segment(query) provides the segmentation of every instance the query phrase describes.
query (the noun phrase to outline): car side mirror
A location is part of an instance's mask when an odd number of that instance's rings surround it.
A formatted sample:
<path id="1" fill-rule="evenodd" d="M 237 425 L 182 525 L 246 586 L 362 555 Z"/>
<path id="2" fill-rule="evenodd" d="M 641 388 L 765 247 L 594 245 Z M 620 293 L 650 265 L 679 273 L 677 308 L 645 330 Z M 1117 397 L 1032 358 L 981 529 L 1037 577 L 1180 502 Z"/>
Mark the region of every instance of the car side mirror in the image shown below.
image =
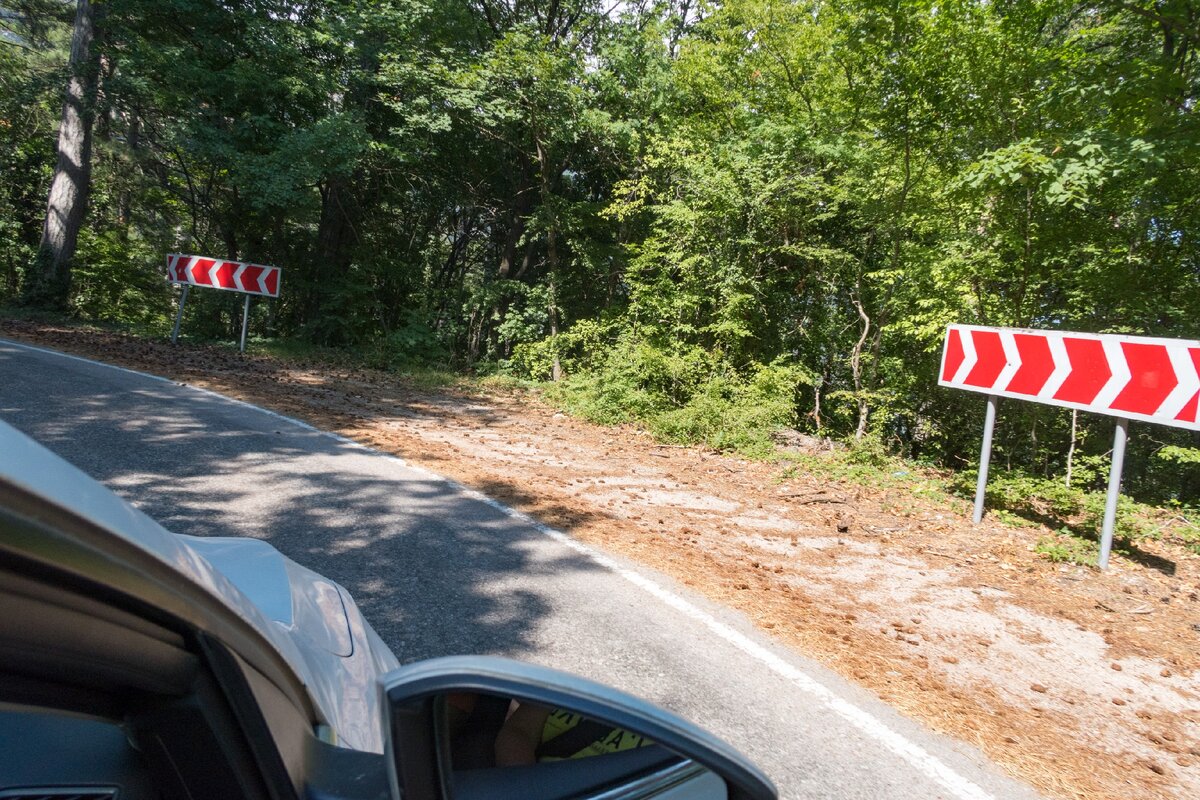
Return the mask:
<path id="1" fill-rule="evenodd" d="M 777 800 L 777 791 L 769 779 L 733 747 L 677 716 L 630 695 L 568 673 L 502 658 L 456 656 L 418 662 L 389 673 L 382 680 L 386 717 L 387 760 L 393 797 L 411 800 L 543 800 L 656 798 L 660 800 Z"/>

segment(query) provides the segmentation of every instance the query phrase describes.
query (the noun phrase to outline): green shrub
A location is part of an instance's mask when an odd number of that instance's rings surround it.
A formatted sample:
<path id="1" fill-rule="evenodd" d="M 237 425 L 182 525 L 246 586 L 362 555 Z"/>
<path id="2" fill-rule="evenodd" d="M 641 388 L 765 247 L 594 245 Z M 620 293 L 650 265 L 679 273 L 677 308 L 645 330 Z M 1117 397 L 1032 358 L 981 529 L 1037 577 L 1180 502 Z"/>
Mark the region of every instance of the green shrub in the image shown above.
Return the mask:
<path id="1" fill-rule="evenodd" d="M 773 450 L 771 432 L 796 423 L 796 392 L 800 385 L 811 383 L 811 377 L 804 369 L 780 359 L 769 365 L 756 364 L 738 372 L 702 348 L 677 345 L 666 347 L 627 336 L 619 340 L 600 358 L 585 345 L 602 341 L 603 330 L 584 328 L 562 353 L 572 354 L 572 365 L 592 365 L 548 389 L 547 396 L 566 410 L 594 422 L 606 424 L 641 421 L 661 440 L 683 444 L 702 443 L 718 450 L 731 450 L 754 456 L 764 456 Z M 523 357 L 531 364 L 534 353 L 545 352 L 532 347 L 525 349 Z"/>
<path id="2" fill-rule="evenodd" d="M 166 279 L 162 253 L 153 244 L 118 231 L 98 231 L 86 226 L 80 233 L 78 249 L 72 263 L 73 283 L 71 306 L 73 312 L 88 320 L 134 327 L 160 336 L 170 331 L 174 310 L 173 291 Z"/>
<path id="3" fill-rule="evenodd" d="M 1099 550 L 1097 543 L 1080 539 L 1071 534 L 1061 534 L 1041 537 L 1035 546 L 1034 551 L 1053 562 L 1060 562 L 1091 566 L 1097 565 Z"/>
<path id="4" fill-rule="evenodd" d="M 651 431 L 663 440 L 681 443 L 701 442 L 717 450 L 731 450 L 760 458 L 774 451 L 772 433 L 781 428 L 793 426 L 796 422 L 795 392 L 798 385 L 806 380 L 807 376 L 794 368 L 777 363 L 769 366 L 758 366 L 749 380 L 720 375 L 711 378 L 700 386 L 682 407 L 661 412 L 648 421 Z"/>
<path id="5" fill-rule="evenodd" d="M 564 381 L 548 388 L 547 397 L 570 413 L 596 423 L 610 425 L 651 418 L 663 410 L 664 403 L 662 398 L 628 376 L 618 374 L 594 373 L 586 373 L 569 377 Z"/>
<path id="6" fill-rule="evenodd" d="M 411 311 L 405 314 L 403 324 L 385 335 L 372 338 L 365 346 L 363 360 L 369 366 L 380 369 L 391 370 L 404 369 L 417 365 L 445 363 L 449 356 L 438 335 L 427 323 L 419 312 Z"/>
<path id="7" fill-rule="evenodd" d="M 1042 478 L 1014 471 L 991 476 L 986 491 L 987 508 L 998 515 L 1012 514 L 1029 521 L 1043 524 L 1055 529 L 1057 533 L 1038 542 L 1034 550 L 1051 560 L 1082 564 L 1095 564 L 1106 502 L 1106 492 L 1067 488 L 1061 478 Z M 1162 537 L 1162 530 L 1155 520 L 1155 510 L 1123 495 L 1118 500 L 1114 531 L 1114 548 L 1119 551 L 1140 540 Z M 954 491 L 961 496 L 973 496 L 976 474 L 964 472 L 957 475 L 953 482 Z"/>
<path id="8" fill-rule="evenodd" d="M 1163 447 L 1157 451 L 1156 456 L 1163 461 L 1172 462 L 1182 464 L 1200 464 L 1200 449 L 1188 447 L 1184 447 L 1169 445 Z"/>
<path id="9" fill-rule="evenodd" d="M 611 342 L 614 326 L 602 321 L 585 319 L 575 323 L 565 333 L 532 341 L 520 342 L 514 346 L 511 359 L 504 365 L 507 371 L 520 378 L 539 381 L 550 380 L 554 358 L 558 357 L 563 371 L 568 375 L 594 368 L 611 348 Z"/>

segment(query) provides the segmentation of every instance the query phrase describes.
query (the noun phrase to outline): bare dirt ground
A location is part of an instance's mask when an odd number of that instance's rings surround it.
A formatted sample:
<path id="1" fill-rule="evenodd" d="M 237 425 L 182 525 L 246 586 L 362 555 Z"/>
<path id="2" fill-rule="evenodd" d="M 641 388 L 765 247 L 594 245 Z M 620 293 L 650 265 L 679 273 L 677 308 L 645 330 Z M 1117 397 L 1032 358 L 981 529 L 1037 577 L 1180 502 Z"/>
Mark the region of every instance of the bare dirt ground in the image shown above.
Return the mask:
<path id="1" fill-rule="evenodd" d="M 225 349 L 168 344 L 111 333 L 0 320 L 0 335 L 128 366 L 239 397 L 343 434 L 473 486 L 579 538 L 657 568 L 699 592 L 742 611 L 773 636 L 828 665 L 932 728 L 963 738 L 1048 795 L 1057 798 L 1200 798 L 1200 557 L 1162 542 L 1142 542 L 1136 559 L 1116 558 L 1108 573 L 1050 563 L 1032 551 L 1045 529 L 988 522 L 972 527 L 967 504 L 917 492 L 901 478 L 879 487 L 839 481 L 821 470 L 804 471 L 687 448 L 663 446 L 633 427 L 604 428 L 563 416 L 528 392 L 423 390 L 382 372 L 240 355 Z"/>

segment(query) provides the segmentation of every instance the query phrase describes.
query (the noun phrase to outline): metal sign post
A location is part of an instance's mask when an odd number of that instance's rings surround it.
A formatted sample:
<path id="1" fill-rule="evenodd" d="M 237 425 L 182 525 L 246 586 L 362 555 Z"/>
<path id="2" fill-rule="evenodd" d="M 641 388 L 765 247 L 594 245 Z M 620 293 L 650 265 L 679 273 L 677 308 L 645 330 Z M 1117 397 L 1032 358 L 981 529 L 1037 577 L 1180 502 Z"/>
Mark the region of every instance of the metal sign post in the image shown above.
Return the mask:
<path id="1" fill-rule="evenodd" d="M 190 287 L 190 284 L 184 284 L 178 306 L 178 310 L 171 338 L 172 344 L 176 344 L 184 310 L 184 308 Z"/>
<path id="2" fill-rule="evenodd" d="M 246 294 L 243 313 L 243 322 L 241 330 L 241 335 L 240 339 L 239 352 L 244 352 L 247 332 L 248 318 L 250 307 L 250 295 Z"/>
<path id="3" fill-rule="evenodd" d="M 1099 555 L 1097 564 L 1100 569 L 1105 569 L 1109 562 L 1122 474 L 1125 449 L 1128 433 L 1128 419 L 1118 418 L 1115 431 L 1105 509 L 1103 521 Z"/>
<path id="4" fill-rule="evenodd" d="M 989 468 L 993 434 L 998 398 L 994 395 L 989 395 L 987 399 L 987 407 L 981 452 L 973 519 L 974 524 L 980 524 L 984 512 L 985 492 Z"/>

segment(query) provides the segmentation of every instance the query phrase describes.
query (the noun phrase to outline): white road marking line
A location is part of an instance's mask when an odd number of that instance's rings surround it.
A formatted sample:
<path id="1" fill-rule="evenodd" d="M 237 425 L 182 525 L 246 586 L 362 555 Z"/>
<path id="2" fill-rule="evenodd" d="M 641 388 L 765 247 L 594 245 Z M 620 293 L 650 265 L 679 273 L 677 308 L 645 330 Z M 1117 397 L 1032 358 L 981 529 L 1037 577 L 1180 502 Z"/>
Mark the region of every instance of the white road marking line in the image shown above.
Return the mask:
<path id="1" fill-rule="evenodd" d="M 894 730 L 864 709 L 839 696 L 823 684 L 742 633 L 725 624 L 687 600 L 639 573 L 624 567 L 606 555 L 574 539 L 565 533 L 545 525 L 521 512 L 471 489 L 460 487 L 467 494 L 508 515 L 529 524 L 543 534 L 589 558 L 652 595 L 669 606 L 702 624 L 717 636 L 787 680 L 868 737 L 875 740 L 920 772 L 941 785 L 960 800 L 993 800 L 992 796 L 980 787 L 961 775 L 925 749 Z M 435 473 L 410 465 L 437 478 Z"/>
<path id="2" fill-rule="evenodd" d="M 72 360 L 105 367 L 127 373 L 165 383 L 179 385 L 186 385 L 166 378 L 148 373 L 109 364 L 47 348 L 40 347 L 0 338 L 0 344 L 38 352 Z"/>
<path id="3" fill-rule="evenodd" d="M 366 447 L 336 434 L 321 430 L 300 420 L 280 414 L 269 409 L 198 386 L 152 374 L 54 350 L 26 344 L 5 339 L 0 339 L 0 344 L 12 346 L 111 369 L 168 384 L 177 386 L 210 396 L 263 413 L 309 431 L 323 434 L 360 447 Z"/>
<path id="4" fill-rule="evenodd" d="M 553 540 L 587 557 L 647 592 L 678 611 L 702 624 L 719 637 L 787 680 L 868 737 L 876 741 L 961 800 L 996 800 L 989 793 L 963 776 L 925 749 L 894 730 L 872 714 L 838 695 L 817 680 L 745 635 L 725 624 L 687 600 L 643 575 L 622 566 L 612 558 L 558 530 L 542 524 L 525 513 L 443 476 L 335 433 L 320 430 L 301 421 L 235 398 L 227 397 L 216 392 L 154 375 L 52 350 L 0 339 L 2 343 L 113 369 L 190 389 L 244 406 L 397 463 L 446 483 L 456 490 L 532 527 Z"/>

